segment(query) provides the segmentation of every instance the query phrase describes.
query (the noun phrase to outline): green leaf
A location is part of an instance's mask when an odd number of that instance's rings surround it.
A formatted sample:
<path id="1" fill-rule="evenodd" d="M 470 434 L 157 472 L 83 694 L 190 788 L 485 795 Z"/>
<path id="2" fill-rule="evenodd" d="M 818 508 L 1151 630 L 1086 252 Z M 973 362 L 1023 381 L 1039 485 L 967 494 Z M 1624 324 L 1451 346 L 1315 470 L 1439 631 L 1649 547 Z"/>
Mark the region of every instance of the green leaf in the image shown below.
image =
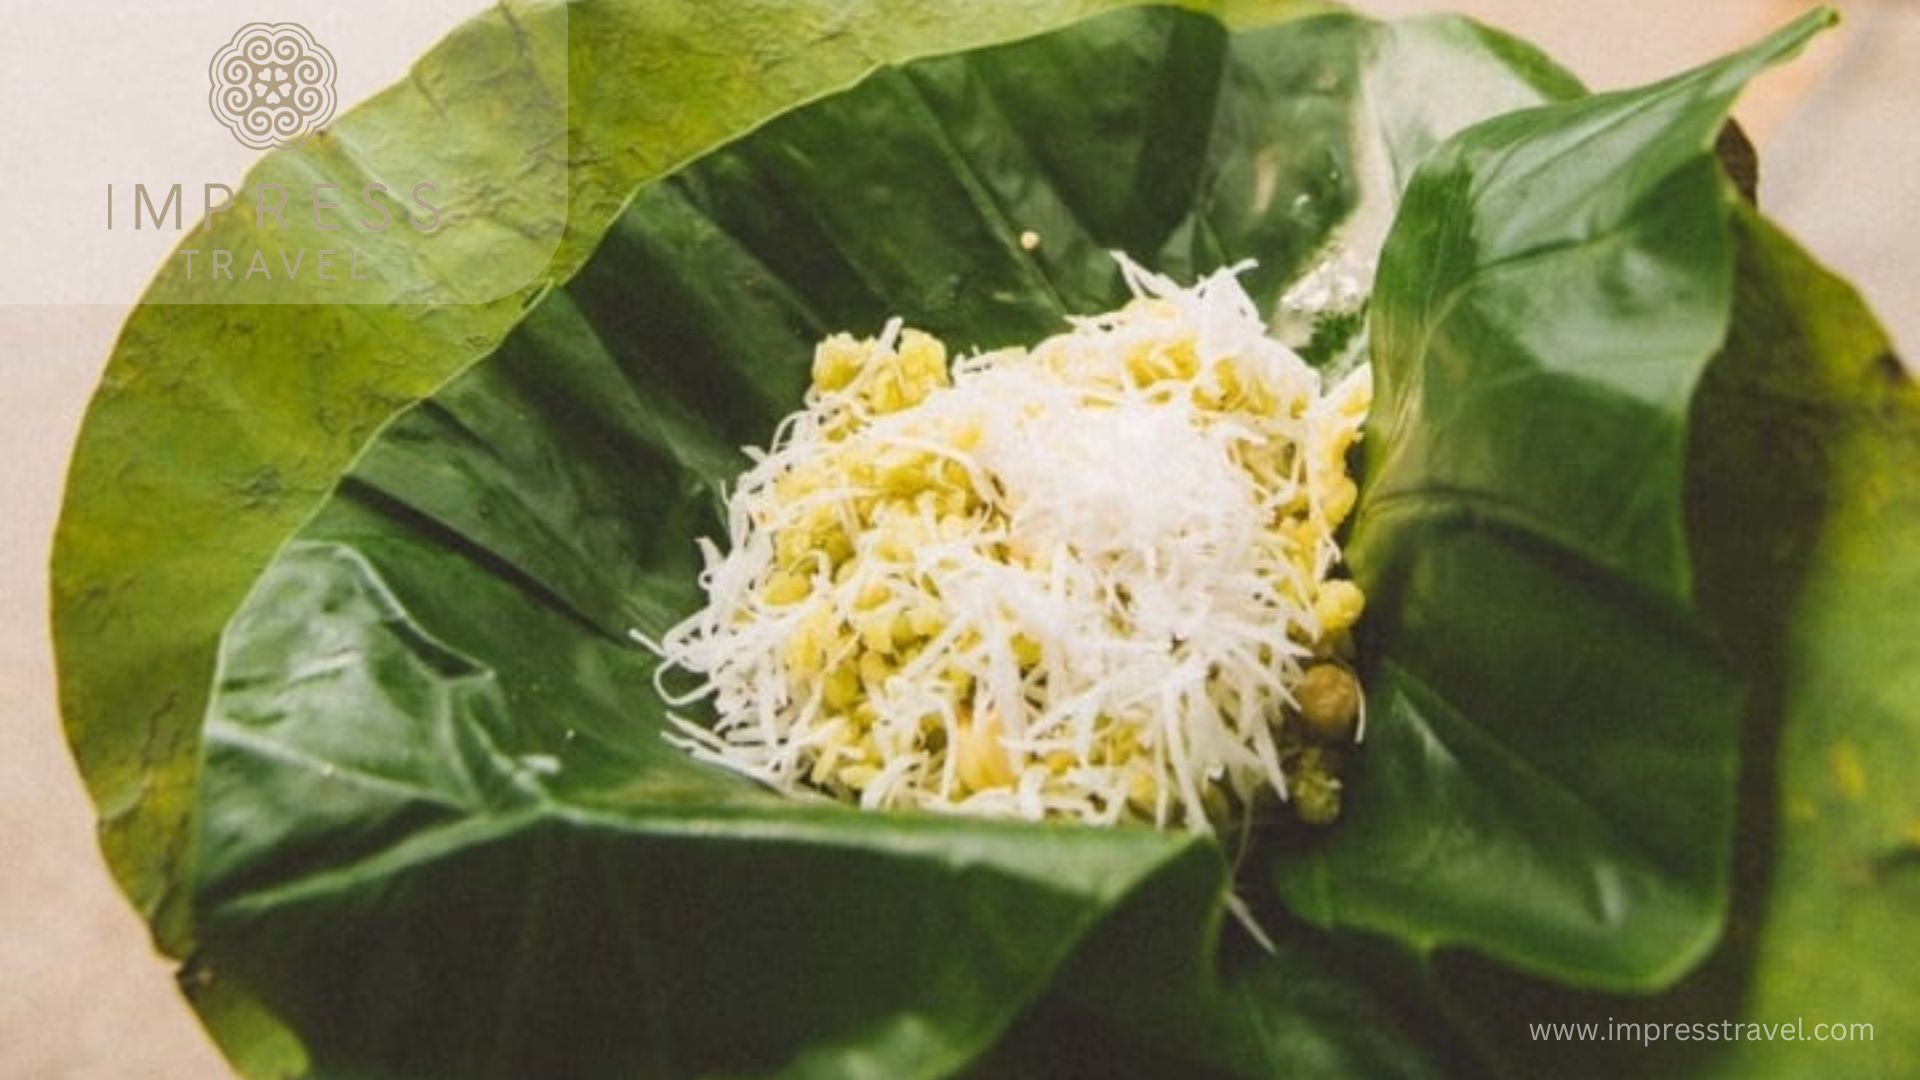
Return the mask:
<path id="1" fill-rule="evenodd" d="M 1440 973 L 1463 1024 L 1511 1075 L 1612 1076 L 1622 1071 L 1718 1077 L 1900 1076 L 1920 1068 L 1920 999 L 1912 991 L 1912 959 L 1920 945 L 1920 783 L 1920 638 L 1912 627 L 1920 597 L 1920 392 L 1860 297 L 1755 213 L 1735 214 L 1739 287 L 1730 337 L 1704 378 L 1690 422 L 1688 519 L 1701 603 L 1757 682 L 1746 724 L 1733 918 L 1726 941 L 1705 966 L 1665 994 L 1639 1000 L 1568 992 L 1475 963 L 1448 963 Z M 1672 1031 L 1614 1042 L 1552 1043 L 1529 1038 L 1528 1024 L 1608 1022 L 1699 1026 L 1683 1039 Z M 1872 1024 L 1872 1036 L 1816 1042 L 1814 1024 Z M 1747 1025 L 1796 1026 L 1800 1039 L 1759 1039 Z"/>
<path id="2" fill-rule="evenodd" d="M 1141 830 L 1028 829 L 790 805 L 684 759 L 647 723 L 648 669 L 627 646 L 583 630 L 575 613 L 544 602 L 479 562 L 449 556 L 436 535 L 395 533 L 382 513 L 346 506 L 325 513 L 312 530 L 336 539 L 300 541 L 279 558 L 232 629 L 208 740 L 202 941 L 193 976 L 244 986 L 301 1036 L 314 1075 L 484 1076 L 943 1075 L 979 1051 L 1105 911 L 1158 870 L 1217 883 L 1217 857 L 1198 844 Z"/>
<path id="3" fill-rule="evenodd" d="M 1772 767 L 1755 762 L 1741 888 L 1754 894 L 1734 932 L 1736 947 L 1752 947 L 1752 978 L 1742 1012 L 1753 1019 L 1868 1022 L 1876 1026 L 1872 1041 L 1845 1045 L 1742 1046 L 1717 1065 L 1721 1075 L 1788 1077 L 1822 1069 L 1900 1075 L 1920 1070 L 1920 995 L 1914 994 L 1912 962 L 1920 947 L 1920 632 L 1920 391 L 1858 293 L 1814 262 L 1757 214 L 1737 215 L 1743 242 L 1736 328 L 1697 405 L 1690 509 L 1705 606 L 1761 681 L 1750 735 L 1760 755 L 1772 740 Z"/>
<path id="4" fill-rule="evenodd" d="M 430 178 L 465 202 L 473 232 L 390 230 L 378 265 L 400 281 L 377 306 L 288 302 L 288 293 L 249 291 L 186 276 L 184 260 L 171 259 L 125 327 L 86 417 L 72 464 L 53 557 L 53 616 L 63 720 L 100 817 L 102 845 L 117 881 L 154 924 L 159 945 L 178 955 L 190 944 L 183 886 L 203 708 L 219 630 L 289 533 L 308 517 L 378 426 L 495 347 L 538 294 L 577 271 L 637 186 L 801 103 L 846 86 L 881 64 L 1035 34 L 1136 0 L 1026 0 L 995 4 L 812 0 L 718 8 L 701 0 L 623 0 L 591 4 L 514 0 L 465 23 L 415 64 L 408 78 L 349 113 L 306 149 L 269 154 L 235 196 L 244 207 L 264 185 L 336 184 L 351 193 L 369 178 Z M 189 232 L 181 248 L 334 247 L 295 213 L 284 232 L 264 238 L 255 214 L 228 213 Z M 1196 0 L 1194 6 L 1247 26 L 1323 9 L 1315 0 Z M 567 64 L 564 155 L 548 109 L 525 106 L 557 91 L 556 56 Z M 521 285 L 500 272 L 559 244 L 542 274 Z M 513 294 L 487 303 L 459 304 L 503 289 Z M 562 185 L 565 198 L 521 199 Z"/>
<path id="5" fill-rule="evenodd" d="M 1317 933 L 1270 910 L 1259 916 L 1274 938 L 1272 952 L 1260 951 L 1243 934 L 1216 941 L 1222 913 L 1213 892 L 1194 892 L 1189 881 L 1162 874 L 1108 918 L 1054 981 L 1048 992 L 969 1075 L 987 1077 L 1392 1077 L 1400 1079 L 1475 1075 L 1475 1058 L 1424 995 L 1424 973 L 1416 957 L 1390 943 Z"/>
<path id="6" fill-rule="evenodd" d="M 1733 295 L 1732 194 L 1710 150 L 1735 95 L 1757 73 L 1793 53 L 1832 17 L 1817 11 L 1746 51 L 1658 85 L 1504 115 L 1464 132 L 1428 158 L 1415 175 L 1385 248 L 1371 310 L 1376 399 L 1369 423 L 1363 490 L 1347 555 L 1371 601 L 1365 643 L 1374 718 L 1347 817 L 1323 847 L 1279 859 L 1271 876 L 1289 906 L 1318 923 L 1387 932 L 1427 949 L 1459 945 L 1552 978 L 1628 991 L 1658 988 L 1682 976 L 1720 937 L 1728 893 L 1740 692 L 1734 670 L 1693 613 L 1684 514 L 1688 410 L 1701 372 L 1726 338 Z"/>
<path id="7" fill-rule="evenodd" d="M 1568 88 L 1539 57 L 1459 20 L 1390 27 L 1333 15 L 1232 35 L 1212 19 L 1156 10 L 1111 15 L 1042 39 L 879 71 L 856 88 L 790 113 L 639 192 L 581 272 L 537 303 L 497 352 L 388 425 L 262 578 L 227 630 L 206 732 L 197 851 L 195 980 L 238 988 L 285 1024 L 315 1075 L 944 1075 L 986 1049 L 1075 962 L 1185 974 L 1195 1031 L 1163 1052 L 1254 1077 L 1303 1059 L 1288 1024 L 1382 1073 L 1428 1059 L 1423 1044 L 1360 1048 L 1294 994 L 1296 973 L 1372 1002 L 1318 945 L 1239 975 L 1210 969 L 1225 868 L 1214 846 L 1137 829 L 1104 832 L 893 817 L 790 804 L 687 760 L 664 742 L 650 659 L 626 633 L 657 633 L 696 603 L 693 537 L 714 530 L 713 495 L 800 396 L 814 340 L 838 327 L 870 331 L 898 313 L 966 348 L 1034 338 L 1124 295 L 1106 249 L 1125 243 L 1182 274 L 1258 253 L 1257 289 L 1268 302 L 1337 229 L 1388 217 L 1396 189 L 1366 164 L 1412 160 L 1463 124 Z M 1114 961 L 1090 936 L 1137 904 L 1143 926 L 1176 927 L 1138 958 Z M 1387 89 L 1384 62 L 1426 72 L 1435 82 L 1418 93 Z M 1030 227 L 1043 241 L 1030 255 L 1017 240 Z"/>

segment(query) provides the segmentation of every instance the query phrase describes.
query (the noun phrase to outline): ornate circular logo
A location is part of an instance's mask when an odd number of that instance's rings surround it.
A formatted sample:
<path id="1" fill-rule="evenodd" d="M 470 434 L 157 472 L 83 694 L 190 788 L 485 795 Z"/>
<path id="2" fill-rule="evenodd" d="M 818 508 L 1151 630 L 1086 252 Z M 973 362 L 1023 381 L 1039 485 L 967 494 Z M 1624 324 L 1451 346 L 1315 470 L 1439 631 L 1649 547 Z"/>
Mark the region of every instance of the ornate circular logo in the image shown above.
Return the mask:
<path id="1" fill-rule="evenodd" d="M 215 56 L 210 67 L 212 112 L 246 147 L 265 149 L 299 143 L 331 119 L 336 103 L 334 59 L 303 26 L 293 23 L 254 23 L 243 26 Z"/>

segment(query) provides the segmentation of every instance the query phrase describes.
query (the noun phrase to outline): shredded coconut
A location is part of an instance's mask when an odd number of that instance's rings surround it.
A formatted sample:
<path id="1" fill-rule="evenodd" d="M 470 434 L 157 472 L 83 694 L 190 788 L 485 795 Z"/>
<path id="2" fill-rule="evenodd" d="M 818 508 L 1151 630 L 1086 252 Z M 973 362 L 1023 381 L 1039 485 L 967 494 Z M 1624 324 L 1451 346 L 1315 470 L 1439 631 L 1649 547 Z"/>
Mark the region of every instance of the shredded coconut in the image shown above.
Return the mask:
<path id="1" fill-rule="evenodd" d="M 1037 344 L 948 360 L 941 342 L 892 321 L 876 339 L 828 338 L 816 352 L 813 388 L 726 498 L 726 546 L 703 540 L 705 607 L 649 645 L 665 659 L 656 682 L 674 707 L 712 701 L 713 726 L 676 715 L 674 740 L 696 756 L 791 792 L 814 790 L 874 808 L 910 808 L 1107 824 L 1132 819 L 1207 833 L 1276 795 L 1311 822 L 1338 812 L 1337 746 L 1358 736 L 1359 688 L 1351 673 L 1349 633 L 1364 600 L 1339 571 L 1336 530 L 1356 501 L 1346 453 L 1358 438 L 1372 389 L 1364 366 L 1329 388 L 1295 352 L 1271 337 L 1232 267 L 1184 288 L 1117 255 L 1135 299 L 1117 312 L 1074 319 L 1066 332 Z"/>

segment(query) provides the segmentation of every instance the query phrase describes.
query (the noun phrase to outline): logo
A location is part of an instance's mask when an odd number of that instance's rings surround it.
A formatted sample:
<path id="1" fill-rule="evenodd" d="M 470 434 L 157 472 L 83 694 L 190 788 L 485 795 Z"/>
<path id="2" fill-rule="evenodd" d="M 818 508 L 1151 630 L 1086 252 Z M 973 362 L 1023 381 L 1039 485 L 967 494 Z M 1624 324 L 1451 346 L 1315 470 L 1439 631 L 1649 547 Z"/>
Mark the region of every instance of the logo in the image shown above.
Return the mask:
<path id="1" fill-rule="evenodd" d="M 253 149 L 267 149 L 300 143 L 330 120 L 336 106 L 334 59 L 303 26 L 293 23 L 252 23 L 242 27 L 214 57 L 210 67 L 211 84 L 210 105 L 214 116 L 244 145 Z"/>

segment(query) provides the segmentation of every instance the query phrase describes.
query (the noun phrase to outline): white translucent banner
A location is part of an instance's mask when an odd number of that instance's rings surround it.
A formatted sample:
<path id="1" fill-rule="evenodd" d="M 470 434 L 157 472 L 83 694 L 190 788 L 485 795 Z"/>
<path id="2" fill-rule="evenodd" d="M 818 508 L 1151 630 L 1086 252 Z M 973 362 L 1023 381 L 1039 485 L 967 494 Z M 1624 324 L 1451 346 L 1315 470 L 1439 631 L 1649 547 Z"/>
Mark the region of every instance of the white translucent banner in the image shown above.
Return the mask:
<path id="1" fill-rule="evenodd" d="M 510 295 L 537 277 L 555 250 L 566 218 L 567 42 L 564 4 L 493 5 L 476 0 L 189 0 L 161 5 L 128 5 L 115 0 L 70 0 L 9 14 L 16 37 L 0 70 L 0 127 L 9 149 L 0 158 L 0 227 L 14 256 L 0 261 L 0 304 L 239 303 L 479 303 Z"/>

